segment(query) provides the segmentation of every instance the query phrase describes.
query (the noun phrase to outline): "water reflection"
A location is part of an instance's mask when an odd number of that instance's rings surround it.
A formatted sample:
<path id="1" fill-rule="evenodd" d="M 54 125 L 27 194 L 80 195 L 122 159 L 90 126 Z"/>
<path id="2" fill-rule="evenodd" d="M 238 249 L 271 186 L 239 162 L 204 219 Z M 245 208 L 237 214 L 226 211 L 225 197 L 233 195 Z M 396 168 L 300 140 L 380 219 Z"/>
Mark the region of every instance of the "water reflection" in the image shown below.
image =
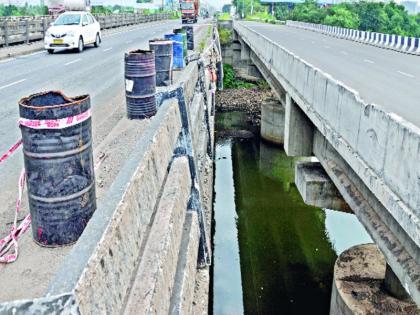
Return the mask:
<path id="1" fill-rule="evenodd" d="M 373 242 L 369 235 L 364 228 L 360 223 L 357 218 L 354 214 L 340 212 L 333 210 L 325 209 L 326 216 L 325 225 L 326 231 L 329 239 L 332 244 L 335 251 L 337 255 L 341 254 L 345 250 L 357 244 L 369 243 Z"/>
<path id="2" fill-rule="evenodd" d="M 233 179 L 231 140 L 219 140 L 216 146 L 216 164 L 215 187 L 214 218 L 215 222 L 214 249 L 213 306 L 213 310 L 214 314 L 243 314 L 242 292 L 238 237 L 236 225 L 237 216 L 235 202 L 235 191 Z"/>
<path id="3" fill-rule="evenodd" d="M 311 207 L 304 204 L 294 184 L 294 159 L 287 157 L 283 150 L 261 143 L 258 139 L 250 140 L 219 140 L 216 147 L 215 204 L 214 266 L 213 285 L 213 313 L 218 314 L 329 314 L 329 309 L 333 267 L 337 254 L 354 245 L 369 242 L 370 239 L 354 215 Z"/>

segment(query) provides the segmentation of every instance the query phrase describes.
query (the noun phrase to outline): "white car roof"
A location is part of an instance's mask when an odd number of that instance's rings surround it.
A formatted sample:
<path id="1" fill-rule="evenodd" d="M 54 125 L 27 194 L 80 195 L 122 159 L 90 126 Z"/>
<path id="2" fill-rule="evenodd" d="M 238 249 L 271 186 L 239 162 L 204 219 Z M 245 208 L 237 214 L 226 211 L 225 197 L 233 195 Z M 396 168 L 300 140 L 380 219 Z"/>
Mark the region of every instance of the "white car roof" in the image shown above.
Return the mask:
<path id="1" fill-rule="evenodd" d="M 88 13 L 85 11 L 68 11 L 63 13 L 60 15 L 73 14 L 79 14 Z"/>

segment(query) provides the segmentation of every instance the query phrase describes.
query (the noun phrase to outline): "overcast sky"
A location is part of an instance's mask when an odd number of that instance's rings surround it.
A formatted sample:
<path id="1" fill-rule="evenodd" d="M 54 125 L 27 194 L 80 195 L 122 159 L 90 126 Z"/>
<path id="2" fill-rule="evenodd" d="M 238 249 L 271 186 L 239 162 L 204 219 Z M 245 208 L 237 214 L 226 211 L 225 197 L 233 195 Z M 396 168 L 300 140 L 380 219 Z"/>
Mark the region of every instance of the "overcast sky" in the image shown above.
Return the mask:
<path id="1" fill-rule="evenodd" d="M 233 2 L 230 0 L 208 0 L 204 2 L 208 2 L 206 3 L 210 4 L 217 7 L 219 9 L 221 9 L 224 4 L 227 4 Z"/>

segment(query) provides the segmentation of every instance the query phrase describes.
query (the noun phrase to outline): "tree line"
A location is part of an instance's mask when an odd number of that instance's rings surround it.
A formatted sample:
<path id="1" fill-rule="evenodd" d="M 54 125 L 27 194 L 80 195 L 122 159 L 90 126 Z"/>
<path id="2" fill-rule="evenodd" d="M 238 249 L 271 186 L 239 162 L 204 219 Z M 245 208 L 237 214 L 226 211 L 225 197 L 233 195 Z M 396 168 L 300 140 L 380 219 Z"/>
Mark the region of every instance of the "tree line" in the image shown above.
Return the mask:
<path id="1" fill-rule="evenodd" d="M 361 2 L 349 2 L 332 5 L 321 5 L 314 0 L 305 0 L 305 2 L 297 4 L 287 3 L 277 4 L 274 9 L 274 15 L 277 20 L 291 20 L 328 25 L 367 31 L 386 33 L 408 36 L 420 37 L 420 13 L 416 15 L 409 15 L 403 6 L 392 2 L 388 3 L 360 1 Z M 233 4 L 238 12 L 244 12 L 245 17 L 258 12 L 269 12 L 270 8 L 266 5 L 262 5 L 259 0 L 233 0 Z"/>
<path id="2" fill-rule="evenodd" d="M 7 5 L 0 4 L 0 16 L 30 16 L 47 15 L 48 13 L 48 7 L 46 6 L 34 5 L 29 5 L 27 4 L 23 6 Z"/>

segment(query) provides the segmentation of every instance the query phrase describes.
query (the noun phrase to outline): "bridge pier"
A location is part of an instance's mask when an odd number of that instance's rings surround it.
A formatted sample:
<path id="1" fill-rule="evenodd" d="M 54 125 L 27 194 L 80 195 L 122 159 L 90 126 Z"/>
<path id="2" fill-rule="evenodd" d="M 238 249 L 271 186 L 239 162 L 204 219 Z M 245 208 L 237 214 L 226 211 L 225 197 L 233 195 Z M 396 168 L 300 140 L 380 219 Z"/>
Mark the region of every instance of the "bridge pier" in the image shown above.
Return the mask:
<path id="1" fill-rule="evenodd" d="M 314 135 L 314 127 L 312 123 L 292 98 L 288 92 L 285 98 L 286 100 L 284 142 L 284 148 L 288 156 L 312 156 L 313 141 Z"/>
<path id="2" fill-rule="evenodd" d="M 335 263 L 330 310 L 330 315 L 376 314 L 416 314 L 417 307 L 413 301 L 399 298 L 394 296 L 389 292 L 384 284 L 387 282 L 389 266 L 387 267 L 384 257 L 380 252 L 375 244 L 365 244 L 355 246 L 347 250 L 340 255 Z"/>
<path id="3" fill-rule="evenodd" d="M 239 39 L 239 41 L 241 45 L 241 60 L 245 61 L 249 61 L 250 59 L 250 55 L 251 51 L 249 46 L 241 39 Z"/>
<path id="4" fill-rule="evenodd" d="M 270 99 L 263 102 L 261 106 L 261 137 L 265 140 L 270 142 L 274 144 L 280 145 L 284 143 L 284 134 L 285 112 L 284 108 L 278 100 Z"/>

